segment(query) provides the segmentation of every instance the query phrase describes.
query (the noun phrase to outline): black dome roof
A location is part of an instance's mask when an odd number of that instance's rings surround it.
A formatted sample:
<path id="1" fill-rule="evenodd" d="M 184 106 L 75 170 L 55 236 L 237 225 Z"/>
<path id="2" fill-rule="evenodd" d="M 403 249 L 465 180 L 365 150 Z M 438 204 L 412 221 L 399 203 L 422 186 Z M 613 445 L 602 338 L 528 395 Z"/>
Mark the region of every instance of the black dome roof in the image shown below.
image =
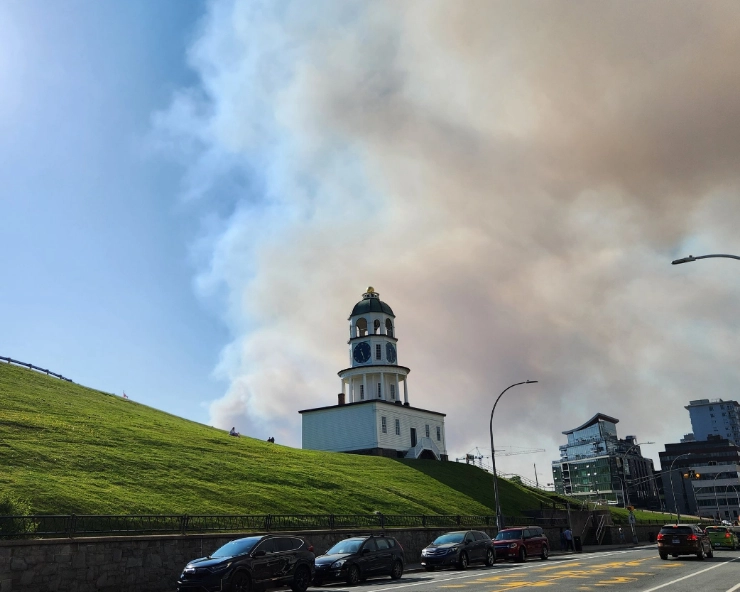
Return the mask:
<path id="1" fill-rule="evenodd" d="M 371 286 L 363 296 L 363 299 L 356 304 L 353 309 L 350 316 L 361 315 L 368 313 L 378 312 L 386 314 L 394 318 L 395 316 L 390 306 L 383 302 L 379 298 L 379 294 L 374 291 Z"/>

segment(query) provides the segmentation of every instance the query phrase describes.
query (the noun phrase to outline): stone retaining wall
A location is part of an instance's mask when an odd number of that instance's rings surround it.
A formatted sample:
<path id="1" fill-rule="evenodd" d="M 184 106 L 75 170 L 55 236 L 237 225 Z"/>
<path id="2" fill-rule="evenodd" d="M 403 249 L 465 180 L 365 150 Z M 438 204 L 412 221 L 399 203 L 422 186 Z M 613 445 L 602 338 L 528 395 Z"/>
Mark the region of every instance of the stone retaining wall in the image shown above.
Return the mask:
<path id="1" fill-rule="evenodd" d="M 173 592 L 178 575 L 189 560 L 207 555 L 230 540 L 256 533 L 233 533 L 213 535 L 169 535 L 126 537 L 102 537 L 98 538 L 0 541 L 0 592 Z M 438 536 L 453 529 L 418 528 L 414 529 L 385 530 L 387 534 L 396 537 L 404 549 L 407 563 L 418 563 L 422 549 Z M 323 553 L 335 543 L 354 534 L 367 534 L 368 531 L 311 531 L 288 533 L 303 537 L 314 546 L 316 555 Z M 559 528 L 545 528 L 553 549 L 559 549 Z M 496 528 L 481 528 L 494 538 Z M 574 535 L 580 533 L 574 526 Z"/>

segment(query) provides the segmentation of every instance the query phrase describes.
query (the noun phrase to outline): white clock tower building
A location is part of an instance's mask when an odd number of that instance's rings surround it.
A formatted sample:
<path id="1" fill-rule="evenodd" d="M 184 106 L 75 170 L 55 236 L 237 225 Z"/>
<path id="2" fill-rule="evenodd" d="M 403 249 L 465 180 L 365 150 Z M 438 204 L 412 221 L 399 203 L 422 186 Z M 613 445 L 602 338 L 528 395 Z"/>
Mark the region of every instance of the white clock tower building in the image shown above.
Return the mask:
<path id="1" fill-rule="evenodd" d="M 447 460 L 444 426 L 445 414 L 410 406 L 408 395 L 408 367 L 398 365 L 397 339 L 394 314 L 390 306 L 380 300 L 379 294 L 371 286 L 354 307 L 349 318 L 349 367 L 340 371 L 341 391 L 336 405 L 305 410 L 301 411 L 303 448 L 399 457 Z"/>

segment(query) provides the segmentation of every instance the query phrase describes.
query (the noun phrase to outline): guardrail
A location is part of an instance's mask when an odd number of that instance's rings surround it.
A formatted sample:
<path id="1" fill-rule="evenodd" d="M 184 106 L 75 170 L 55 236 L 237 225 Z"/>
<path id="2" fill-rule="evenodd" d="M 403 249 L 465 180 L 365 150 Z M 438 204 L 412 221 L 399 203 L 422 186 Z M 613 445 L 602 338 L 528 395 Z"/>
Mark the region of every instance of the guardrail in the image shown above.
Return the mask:
<path id="1" fill-rule="evenodd" d="M 51 370 L 46 369 L 27 363 L 12 359 L 12 358 L 0 356 L 0 360 L 8 363 L 21 366 L 47 374 L 47 375 L 55 377 L 65 381 L 72 382 L 72 380 L 61 375 L 50 371 Z"/>
<path id="2" fill-rule="evenodd" d="M 415 528 L 454 528 L 495 527 L 496 516 L 437 515 L 388 515 L 377 513 L 368 515 L 350 515 L 336 514 L 314 515 L 54 515 L 0 516 L 0 539 L 49 538 L 79 538 L 99 536 L 127 536 L 165 534 L 178 534 L 233 533 L 303 530 L 323 530 Z M 505 517 L 506 524 L 534 524 L 542 526 L 566 526 L 566 520 L 559 518 Z"/>

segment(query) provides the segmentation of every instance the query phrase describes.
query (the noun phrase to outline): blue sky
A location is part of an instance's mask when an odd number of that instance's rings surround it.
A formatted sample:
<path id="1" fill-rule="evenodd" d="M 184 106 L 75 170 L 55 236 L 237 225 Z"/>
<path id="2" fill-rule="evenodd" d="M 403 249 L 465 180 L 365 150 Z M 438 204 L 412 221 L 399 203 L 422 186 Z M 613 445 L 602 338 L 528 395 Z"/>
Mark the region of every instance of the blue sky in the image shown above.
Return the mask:
<path id="1" fill-rule="evenodd" d="M 0 156 L 0 249 L 8 255 L 0 294 L 2 354 L 49 368 L 83 384 L 120 395 L 125 389 L 132 398 L 204 422 L 201 403 L 218 396 L 224 388 L 211 374 L 228 333 L 217 312 L 195 297 L 193 286 L 194 265 L 188 247 L 200 225 L 198 209 L 180 201 L 181 166 L 151 149 L 152 114 L 168 107 L 175 89 L 195 83 L 195 75 L 186 62 L 188 44 L 194 37 L 205 7 L 201 2 L 10 2 L 0 5 L 0 26 L 4 57 L 0 61 Z"/>
<path id="2" fill-rule="evenodd" d="M 695 398 L 737 398 L 740 277 L 728 259 L 671 267 L 670 260 L 691 253 L 740 252 L 740 128 L 740 65 L 726 57 L 740 52 L 737 4 L 716 2 L 700 10 L 663 1 L 642 5 L 563 2 L 329 1 L 82 1 L 0 3 L 0 251 L 0 354 L 52 369 L 81 383 L 204 423 L 300 447 L 300 410 L 335 403 L 340 370 L 349 364 L 346 317 L 370 284 L 396 312 L 399 363 L 410 367 L 410 404 L 445 412 L 450 457 L 487 447 L 490 402 L 509 384 L 532 378 L 540 383 L 511 392 L 497 408 L 496 444 L 533 448 L 532 429 L 545 453 L 501 458 L 500 469 L 533 477 L 534 461 L 545 482 L 565 431 L 602 412 L 620 419 L 619 434 L 657 442 L 650 456 L 692 429 L 684 405 Z"/>

